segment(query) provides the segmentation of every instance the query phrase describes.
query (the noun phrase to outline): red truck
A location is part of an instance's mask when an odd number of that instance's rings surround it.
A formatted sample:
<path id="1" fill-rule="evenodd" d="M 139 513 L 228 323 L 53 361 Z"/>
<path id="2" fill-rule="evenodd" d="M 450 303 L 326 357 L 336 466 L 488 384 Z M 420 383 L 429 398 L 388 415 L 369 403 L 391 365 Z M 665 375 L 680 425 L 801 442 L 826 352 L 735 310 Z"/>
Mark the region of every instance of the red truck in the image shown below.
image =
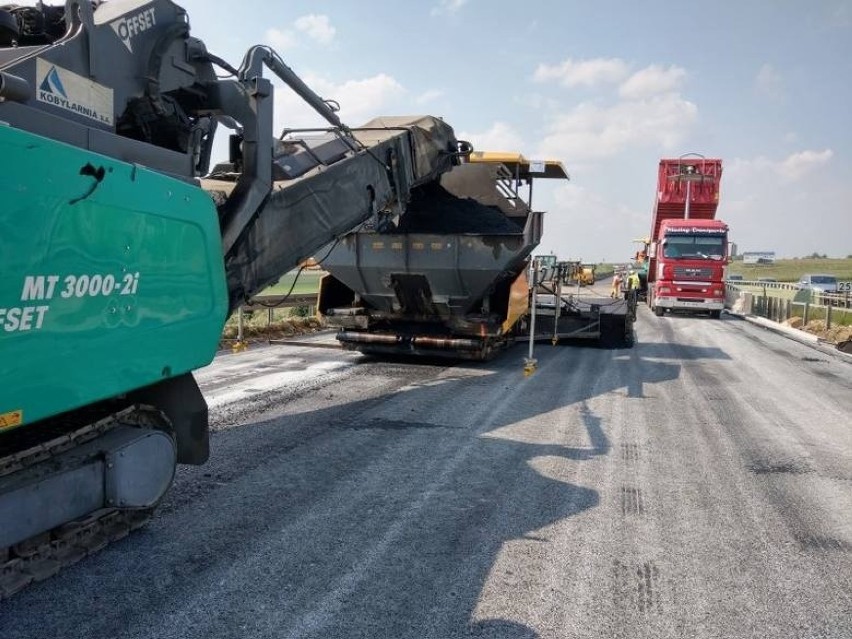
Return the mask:
<path id="1" fill-rule="evenodd" d="M 713 317 L 719 318 L 725 302 L 725 273 L 728 262 L 728 225 L 722 221 L 715 219 L 719 198 L 719 191 L 723 161 L 690 154 L 676 159 L 662 159 L 659 164 L 658 181 L 648 253 L 648 281 L 647 302 L 658 317 L 667 311 L 707 312 Z"/>

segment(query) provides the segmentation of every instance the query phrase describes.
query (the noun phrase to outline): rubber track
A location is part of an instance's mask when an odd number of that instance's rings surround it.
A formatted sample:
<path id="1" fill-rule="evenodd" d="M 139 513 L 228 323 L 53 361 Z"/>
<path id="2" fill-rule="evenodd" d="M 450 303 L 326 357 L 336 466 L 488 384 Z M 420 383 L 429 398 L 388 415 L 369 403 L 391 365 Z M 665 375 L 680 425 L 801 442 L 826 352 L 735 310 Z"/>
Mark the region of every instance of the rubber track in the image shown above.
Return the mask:
<path id="1" fill-rule="evenodd" d="M 102 549 L 110 543 L 121 539 L 150 520 L 154 509 L 132 510 L 103 509 L 7 548 L 0 548 L 0 601 L 20 591 L 29 585 L 49 578 L 61 570 Z M 76 415 L 73 420 L 47 425 L 39 431 L 38 440 L 27 441 L 23 438 L 17 438 L 17 450 L 0 449 L 0 478 L 49 459 L 79 445 L 101 436 L 119 424 L 151 427 L 163 423 L 161 414 L 149 408 L 132 407 L 80 427 L 74 424 L 99 413 Z"/>
<path id="2" fill-rule="evenodd" d="M 18 592 L 33 583 L 47 579 L 61 570 L 102 549 L 110 543 L 121 539 L 150 520 L 153 509 L 134 511 L 120 511 L 116 509 L 106 509 L 92 514 L 87 518 L 60 527 L 6 551 L 7 557 L 0 567 L 0 601 Z"/>

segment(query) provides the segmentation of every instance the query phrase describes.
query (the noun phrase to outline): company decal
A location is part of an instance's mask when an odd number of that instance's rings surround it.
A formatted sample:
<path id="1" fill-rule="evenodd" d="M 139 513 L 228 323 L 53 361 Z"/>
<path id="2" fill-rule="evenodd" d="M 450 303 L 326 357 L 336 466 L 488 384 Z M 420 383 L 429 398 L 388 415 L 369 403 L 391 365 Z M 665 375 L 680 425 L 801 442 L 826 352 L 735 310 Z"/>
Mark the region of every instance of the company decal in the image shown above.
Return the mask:
<path id="1" fill-rule="evenodd" d="M 152 28 L 156 25 L 156 14 L 154 6 L 132 15 L 127 15 L 117 20 L 113 21 L 110 25 L 123 43 L 130 53 L 133 53 L 133 42 L 137 35 Z"/>
<path id="2" fill-rule="evenodd" d="M 114 121 L 113 104 L 113 90 L 38 57 L 36 67 L 37 100 L 91 119 L 103 124 L 112 126 Z"/>
<path id="3" fill-rule="evenodd" d="M 668 227 L 665 232 L 665 236 L 674 235 L 725 235 L 728 229 L 724 228 L 715 228 L 693 227 Z"/>
<path id="4" fill-rule="evenodd" d="M 10 333 L 39 331 L 48 325 L 51 308 L 55 303 L 63 304 L 62 300 L 86 298 L 121 298 L 121 296 L 136 296 L 139 287 L 140 273 L 123 271 L 119 273 L 101 273 L 34 275 L 26 275 L 22 283 L 20 301 L 9 306 L 0 306 L 0 333 Z"/>

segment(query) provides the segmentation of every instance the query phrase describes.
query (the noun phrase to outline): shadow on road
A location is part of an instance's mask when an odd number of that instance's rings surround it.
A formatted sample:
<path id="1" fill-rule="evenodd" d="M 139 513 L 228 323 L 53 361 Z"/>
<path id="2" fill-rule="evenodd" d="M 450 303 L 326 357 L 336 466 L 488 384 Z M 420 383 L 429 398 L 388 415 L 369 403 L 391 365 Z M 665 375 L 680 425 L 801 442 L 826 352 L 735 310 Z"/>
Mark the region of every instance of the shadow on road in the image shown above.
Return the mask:
<path id="1" fill-rule="evenodd" d="M 248 424 L 215 433 L 213 458 L 207 467 L 185 470 L 155 523 L 71 571 L 4 604 L 0 626 L 4 637 L 156 636 L 166 626 L 182 637 L 228 637 L 232 636 L 450 638 L 461 637 L 534 638 L 537 630 L 517 621 L 516 599 L 529 596 L 529 578 L 547 583 L 547 572 L 566 569 L 552 563 L 550 528 L 600 504 L 598 490 L 578 484 L 584 465 L 611 453 L 607 422 L 589 405 L 592 399 L 613 392 L 643 398 L 643 386 L 677 378 L 681 366 L 665 361 L 663 345 L 645 344 L 629 350 L 539 348 L 539 371 L 527 380 L 521 376 L 521 349 L 514 349 L 495 361 L 452 369 L 436 384 L 433 372 L 411 366 L 413 381 L 405 391 Z M 366 359 L 355 374 L 373 376 L 382 365 Z M 97 615 L 76 615 L 85 622 L 69 624 L 67 611 L 85 611 L 96 605 Z M 717 349 L 695 349 L 693 357 L 727 357 Z M 28 628 L 13 622 L 37 617 L 41 623 Z M 538 382 L 545 374 L 565 381 L 555 385 Z M 62 607 L 55 606 L 57 587 L 62 589 Z"/>

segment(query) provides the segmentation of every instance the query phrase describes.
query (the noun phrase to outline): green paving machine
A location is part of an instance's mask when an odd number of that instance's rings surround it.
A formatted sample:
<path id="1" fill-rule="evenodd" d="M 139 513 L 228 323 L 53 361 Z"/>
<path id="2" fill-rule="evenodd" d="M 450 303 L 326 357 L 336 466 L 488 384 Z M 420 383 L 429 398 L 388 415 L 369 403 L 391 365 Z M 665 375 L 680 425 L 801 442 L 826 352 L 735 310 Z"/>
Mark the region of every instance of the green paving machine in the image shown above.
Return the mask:
<path id="1" fill-rule="evenodd" d="M 0 5 L 0 260 L 0 555 L 0 598 L 47 576 L 143 523 L 170 486 L 177 463 L 201 464 L 209 457 L 207 407 L 191 373 L 213 359 L 226 317 L 234 309 L 323 246 L 365 222 L 379 226 L 403 213 L 413 191 L 426 186 L 457 164 L 468 149 L 442 120 L 425 116 L 386 118 L 352 130 L 339 120 L 335 103 L 317 96 L 269 47 L 253 46 L 237 68 L 211 53 L 190 34 L 186 12 L 169 0 L 68 0 L 64 7 Z M 265 70 L 299 95 L 328 123 L 322 129 L 273 132 L 273 86 Z M 216 130 L 230 129 L 229 161 L 209 169 Z"/>

